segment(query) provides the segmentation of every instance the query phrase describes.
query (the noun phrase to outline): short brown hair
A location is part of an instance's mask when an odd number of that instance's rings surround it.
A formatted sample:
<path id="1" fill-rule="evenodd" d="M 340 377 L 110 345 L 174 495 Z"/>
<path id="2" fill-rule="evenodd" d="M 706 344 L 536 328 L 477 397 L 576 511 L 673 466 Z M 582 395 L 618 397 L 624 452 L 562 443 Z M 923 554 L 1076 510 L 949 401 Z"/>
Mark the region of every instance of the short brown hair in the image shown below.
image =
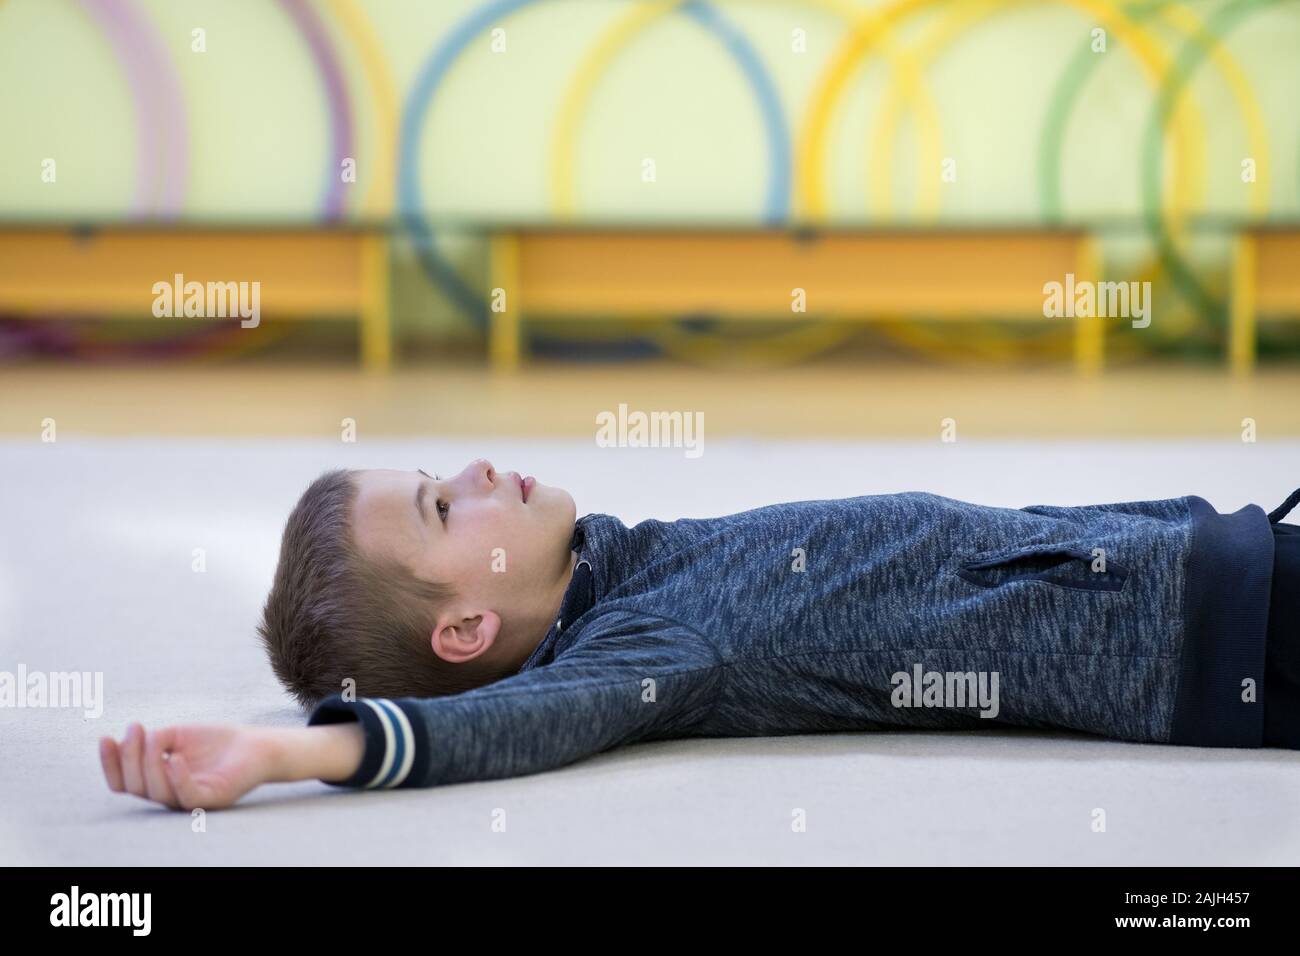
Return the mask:
<path id="1" fill-rule="evenodd" d="M 305 709 L 313 707 L 325 697 L 342 691 L 344 679 L 354 679 L 357 697 L 430 697 L 458 693 L 492 681 L 474 661 L 455 665 L 438 658 L 430 643 L 437 612 L 454 594 L 448 585 L 422 580 L 397 560 L 368 558 L 359 551 L 353 529 L 353 513 L 358 491 L 355 471 L 338 468 L 323 474 L 310 484 L 286 521 L 274 580 L 257 630 L 278 679 Z"/>

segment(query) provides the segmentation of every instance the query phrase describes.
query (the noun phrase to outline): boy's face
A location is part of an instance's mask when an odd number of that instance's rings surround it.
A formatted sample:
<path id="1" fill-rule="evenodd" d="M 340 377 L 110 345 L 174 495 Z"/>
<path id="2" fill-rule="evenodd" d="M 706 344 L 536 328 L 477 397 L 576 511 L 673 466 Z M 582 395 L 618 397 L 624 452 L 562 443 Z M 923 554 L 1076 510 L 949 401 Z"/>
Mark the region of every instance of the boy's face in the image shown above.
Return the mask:
<path id="1" fill-rule="evenodd" d="M 477 459 L 453 476 L 427 474 L 422 470 L 407 471 L 380 469 L 360 471 L 353 525 L 358 547 L 367 555 L 395 557 L 421 579 L 449 584 L 457 597 L 439 620 L 452 631 L 434 637 L 434 648 L 443 658 L 469 660 L 499 640 L 502 623 L 515 632 L 545 634 L 572 571 L 571 539 L 576 515 L 575 501 L 566 491 L 528 479 L 527 488 L 518 472 L 497 472 L 487 460 Z"/>

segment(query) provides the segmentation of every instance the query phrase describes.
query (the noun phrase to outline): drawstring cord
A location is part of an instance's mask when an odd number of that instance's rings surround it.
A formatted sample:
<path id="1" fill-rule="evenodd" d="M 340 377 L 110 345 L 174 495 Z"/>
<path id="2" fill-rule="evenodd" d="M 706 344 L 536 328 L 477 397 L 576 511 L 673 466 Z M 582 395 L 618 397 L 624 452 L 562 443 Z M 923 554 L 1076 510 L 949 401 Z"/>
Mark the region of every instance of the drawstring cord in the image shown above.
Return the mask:
<path id="1" fill-rule="evenodd" d="M 1297 488 L 1282 504 L 1268 515 L 1269 523 L 1274 524 L 1279 523 L 1286 515 L 1300 503 L 1300 488 Z"/>

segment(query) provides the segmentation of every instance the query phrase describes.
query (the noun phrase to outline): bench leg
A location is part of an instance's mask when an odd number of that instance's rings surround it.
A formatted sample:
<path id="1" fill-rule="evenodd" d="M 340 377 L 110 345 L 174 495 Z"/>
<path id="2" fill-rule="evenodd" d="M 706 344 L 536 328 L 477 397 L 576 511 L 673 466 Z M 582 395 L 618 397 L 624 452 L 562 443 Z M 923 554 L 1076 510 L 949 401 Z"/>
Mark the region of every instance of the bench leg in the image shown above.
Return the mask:
<path id="1" fill-rule="evenodd" d="M 391 367 L 392 351 L 392 339 L 389 282 L 389 250 L 387 236 L 364 236 L 361 240 L 362 306 L 360 320 L 361 355 L 363 367 L 366 371 L 385 372 Z"/>
<path id="2" fill-rule="evenodd" d="M 1097 315 L 1086 317 L 1076 317 L 1074 346 L 1076 370 L 1081 376 L 1092 377 L 1101 371 L 1104 359 L 1105 333 L 1104 319 Z M 1091 236 L 1081 238 L 1076 259 L 1076 283 L 1084 281 L 1098 283 L 1101 275 L 1101 258 L 1097 240 Z M 1100 305 L 1094 300 L 1094 312 L 1100 311 Z"/>
<path id="3" fill-rule="evenodd" d="M 500 373 L 512 373 L 518 370 L 522 354 L 520 307 L 520 287 L 518 269 L 518 240 L 512 234 L 496 234 L 490 241 L 489 286 L 489 358 L 492 371 Z"/>
<path id="4" fill-rule="evenodd" d="M 1229 323 L 1229 353 L 1231 369 L 1235 375 L 1248 376 L 1253 371 L 1256 355 L 1256 251 L 1253 236 L 1244 234 L 1238 236 L 1234 245 Z"/>

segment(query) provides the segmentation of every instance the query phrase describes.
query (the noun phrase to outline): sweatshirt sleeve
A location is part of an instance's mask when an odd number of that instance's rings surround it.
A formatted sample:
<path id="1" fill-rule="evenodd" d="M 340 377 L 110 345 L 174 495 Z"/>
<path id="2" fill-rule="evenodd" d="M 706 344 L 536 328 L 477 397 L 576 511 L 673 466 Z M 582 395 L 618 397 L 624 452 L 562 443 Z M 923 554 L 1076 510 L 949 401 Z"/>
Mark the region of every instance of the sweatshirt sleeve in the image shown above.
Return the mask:
<path id="1" fill-rule="evenodd" d="M 350 702 L 335 694 L 317 705 L 307 725 L 360 721 L 366 748 L 359 770 L 343 781 L 323 781 L 335 786 L 368 789 L 427 786 L 525 775 L 556 768 L 614 747 L 644 740 L 681 736 L 711 712 L 722 667 L 710 642 L 692 628 L 653 615 L 612 609 L 583 624 L 573 643 L 548 665 L 524 671 L 464 693 L 434 698 L 360 698 Z"/>

